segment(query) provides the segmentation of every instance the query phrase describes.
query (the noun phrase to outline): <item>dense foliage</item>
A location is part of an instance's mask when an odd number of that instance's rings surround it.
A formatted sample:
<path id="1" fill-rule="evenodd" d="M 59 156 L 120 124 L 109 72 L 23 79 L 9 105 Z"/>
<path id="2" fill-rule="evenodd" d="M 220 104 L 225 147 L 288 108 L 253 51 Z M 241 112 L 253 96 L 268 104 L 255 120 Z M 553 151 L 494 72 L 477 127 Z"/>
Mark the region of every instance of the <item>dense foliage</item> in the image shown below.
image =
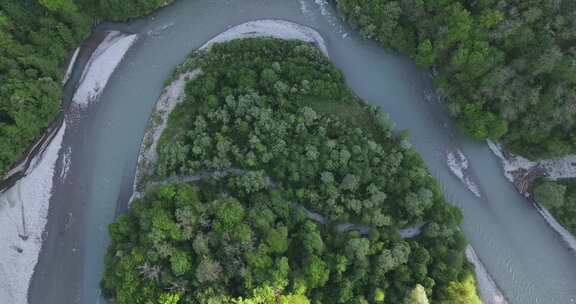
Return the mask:
<path id="1" fill-rule="evenodd" d="M 531 158 L 553 157 L 576 152 L 576 3 L 572 0 L 480 0 L 441 0 L 435 1 L 413 0 L 338 0 L 338 8 L 349 22 L 358 28 L 365 37 L 374 39 L 386 46 L 408 54 L 420 65 L 434 67 L 434 80 L 439 92 L 446 96 L 449 110 L 458 120 L 460 127 L 466 134 L 479 139 L 488 138 L 497 139 L 501 138 L 512 151 Z"/>
<path id="2" fill-rule="evenodd" d="M 86 34 L 91 22 L 77 13 L 58 10 L 52 11 L 31 0 L 2 0 L 0 4 L 0 175 L 22 155 L 24 151 L 41 133 L 55 117 L 59 109 L 62 96 L 61 82 L 64 72 L 62 67 L 70 49 L 73 49 Z"/>
<path id="3" fill-rule="evenodd" d="M 129 18 L 133 18 L 149 14 L 160 7 L 168 5 L 175 0 L 129 0 L 131 1 L 123 0 L 76 0 L 83 8 L 93 16 L 100 19 L 115 20 L 124 20 Z"/>
<path id="4" fill-rule="evenodd" d="M 393 136 L 391 124 L 384 113 L 363 103 L 345 85 L 341 73 L 315 48 L 307 44 L 269 39 L 247 39 L 214 46 L 210 52 L 195 54 L 181 70 L 202 69 L 201 77 L 187 83 L 185 100 L 172 114 L 159 145 L 159 158 L 154 179 L 163 179 L 174 176 L 192 176 L 208 172 L 228 172 L 227 177 L 202 182 L 199 188 L 183 185 L 168 185 L 151 191 L 110 228 L 113 242 L 108 253 L 104 289 L 120 303 L 154 303 L 168 292 L 185 303 L 227 303 L 229 298 L 250 297 L 263 290 L 275 290 L 277 303 L 427 303 L 478 303 L 470 267 L 463 254 L 467 242 L 458 228 L 461 218 L 460 211 L 445 201 L 436 182 L 427 171 L 422 161 L 406 140 Z M 413 239 L 402 239 L 398 229 L 425 223 L 422 234 Z M 360 224 L 369 228 L 367 233 L 341 227 L 342 222 Z M 255 303 L 276 303 L 264 300 Z"/>
<path id="5" fill-rule="evenodd" d="M 229 290 L 250 298 L 256 287 L 273 290 L 275 295 L 283 291 L 289 282 L 288 275 L 297 277 L 301 285 L 318 280 L 325 281 L 327 268 L 320 259 L 325 247 L 317 226 L 281 197 L 278 192 L 264 192 L 248 195 L 240 191 L 241 201 L 233 196 L 236 188 L 230 187 L 231 193 L 219 193 L 217 189 L 199 192 L 195 187 L 184 185 L 168 185 L 149 193 L 144 200 L 133 202 L 131 214 L 121 216 L 110 228 L 113 244 L 111 251 L 115 256 L 108 256 L 108 266 L 103 286 L 108 290 L 114 290 L 117 303 L 149 303 L 148 300 L 171 296 L 193 303 L 231 303 Z M 284 297 L 302 298 L 302 303 L 306 303 L 303 296 L 285 295 Z"/>
<path id="6" fill-rule="evenodd" d="M 24 150 L 37 138 L 55 117 L 60 107 L 62 95 L 61 81 L 64 75 L 64 63 L 70 52 L 86 37 L 95 18 L 125 19 L 147 13 L 152 9 L 170 2 L 165 0 L 144 1 L 130 0 L 117 1 L 67 0 L 1 0 L 0 5 L 0 176 L 19 158 L 23 156 Z"/>
<path id="7" fill-rule="evenodd" d="M 537 202 L 550 211 L 557 221 L 561 223 L 565 228 L 573 234 L 576 235 L 576 180 L 569 180 L 557 181 L 539 180 L 534 190 L 534 197 Z"/>

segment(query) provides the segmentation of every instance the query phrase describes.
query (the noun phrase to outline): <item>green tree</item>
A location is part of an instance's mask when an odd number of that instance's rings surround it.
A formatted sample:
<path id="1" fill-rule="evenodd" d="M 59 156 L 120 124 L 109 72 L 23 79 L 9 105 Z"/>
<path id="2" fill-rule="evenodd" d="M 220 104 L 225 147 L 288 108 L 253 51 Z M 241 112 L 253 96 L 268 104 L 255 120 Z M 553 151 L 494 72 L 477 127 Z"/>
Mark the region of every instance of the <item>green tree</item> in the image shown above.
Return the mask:
<path id="1" fill-rule="evenodd" d="M 439 301 L 440 304 L 481 304 L 482 302 L 475 291 L 475 281 L 472 275 L 468 275 L 464 281 L 460 282 L 450 282 L 446 290 L 446 294 L 444 300 Z"/>
<path id="2" fill-rule="evenodd" d="M 536 186 L 534 190 L 534 196 L 537 202 L 541 204 L 547 208 L 560 208 L 564 203 L 564 198 L 567 188 L 566 186 L 561 184 L 550 181 L 545 181 Z"/>
<path id="3" fill-rule="evenodd" d="M 376 288 L 374 292 L 374 302 L 379 303 L 383 303 L 385 299 L 385 294 L 384 290 L 380 288 Z"/>
<path id="4" fill-rule="evenodd" d="M 288 248 L 288 231 L 287 227 L 281 227 L 269 230 L 267 234 L 266 241 L 270 247 L 272 251 L 277 253 L 281 253 L 285 252 Z"/>
<path id="5" fill-rule="evenodd" d="M 423 286 L 419 284 L 417 284 L 415 288 L 410 291 L 406 298 L 404 302 L 404 304 L 428 304 L 430 303 L 427 296 L 426 292 Z M 465 302 L 460 302 L 463 303 L 467 303 Z M 472 304 L 474 303 L 469 303 Z"/>
<path id="6" fill-rule="evenodd" d="M 218 206 L 217 207 L 216 215 L 218 227 L 225 231 L 229 231 L 233 228 L 239 223 L 243 220 L 245 212 L 244 208 L 240 202 L 233 198 L 229 197 L 220 200 L 216 202 Z"/>
<path id="7" fill-rule="evenodd" d="M 176 293 L 164 293 L 160 295 L 160 300 L 159 298 L 158 304 L 178 304 L 181 298 L 181 295 Z"/>
<path id="8" fill-rule="evenodd" d="M 304 269 L 304 275 L 307 282 L 307 286 L 312 289 L 324 286 L 328 280 L 330 271 L 329 270 L 326 263 L 320 258 L 316 256 L 311 256 L 306 262 L 306 266 Z"/>
<path id="9" fill-rule="evenodd" d="M 221 278 L 222 274 L 222 267 L 218 262 L 214 261 L 209 258 L 204 258 L 199 264 L 196 269 L 196 273 L 195 277 L 197 281 L 201 284 L 209 283 L 213 283 L 217 281 Z"/>
<path id="10" fill-rule="evenodd" d="M 49 9 L 54 11 L 73 12 L 77 10 L 77 7 L 73 1 L 74 0 L 38 0 L 40 3 Z"/>
<path id="11" fill-rule="evenodd" d="M 368 239 L 364 238 L 356 238 L 349 240 L 346 247 L 346 252 L 347 256 L 355 259 L 362 260 L 366 259 L 370 249 L 370 243 Z"/>
<path id="12" fill-rule="evenodd" d="M 417 53 L 415 59 L 418 64 L 424 66 L 430 66 L 434 64 L 436 59 L 435 57 L 436 55 L 433 48 L 432 43 L 429 39 L 420 42 L 417 49 Z"/>
<path id="13" fill-rule="evenodd" d="M 170 258 L 171 268 L 173 273 L 177 276 L 181 276 L 187 273 L 191 268 L 190 258 L 189 257 L 187 253 L 182 251 L 175 251 Z"/>

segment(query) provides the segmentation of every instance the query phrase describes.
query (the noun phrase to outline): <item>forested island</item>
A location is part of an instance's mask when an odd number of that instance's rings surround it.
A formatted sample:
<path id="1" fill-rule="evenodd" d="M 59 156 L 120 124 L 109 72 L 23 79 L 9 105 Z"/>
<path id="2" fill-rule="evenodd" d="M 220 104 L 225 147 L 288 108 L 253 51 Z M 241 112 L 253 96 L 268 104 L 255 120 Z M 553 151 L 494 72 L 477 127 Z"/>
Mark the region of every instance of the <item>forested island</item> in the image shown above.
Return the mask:
<path id="1" fill-rule="evenodd" d="M 570 0 L 517 0 L 505 1 L 485 0 L 481 1 L 459 0 L 426 1 L 418 0 L 337 0 L 338 9 L 353 26 L 359 29 L 363 36 L 376 40 L 383 45 L 409 55 L 421 66 L 433 68 L 434 82 L 439 93 L 445 96 L 449 111 L 458 121 L 461 130 L 472 138 L 501 140 L 511 152 L 533 159 L 557 157 L 576 152 L 576 24 L 576 3 Z"/>
<path id="2" fill-rule="evenodd" d="M 158 146 L 159 159 L 151 180 L 159 181 L 176 176 L 191 176 L 204 172 L 229 172 L 215 177 L 207 177 L 193 184 L 173 183 L 149 188 L 143 197 L 134 201 L 130 210 L 110 226 L 112 242 L 108 252 L 103 286 L 107 294 L 120 303 L 307 303 L 480 303 L 475 290 L 473 271 L 464 256 L 466 241 L 458 226 L 462 219 L 460 211 L 446 202 L 436 181 L 427 171 L 421 159 L 403 135 L 394 136 L 392 124 L 385 113 L 360 101 L 346 86 L 342 75 L 316 47 L 300 42 L 263 38 L 238 40 L 213 46 L 211 50 L 193 54 L 178 72 L 201 70 L 201 75 L 187 83 L 185 99 L 172 113 Z M 410 239 L 402 239 L 399 229 L 423 224 L 422 234 Z M 336 229 L 342 223 L 361 224 L 370 228 L 367 235 L 355 230 Z M 325 222 L 309 213 L 321 214 Z"/>
<path id="3" fill-rule="evenodd" d="M 62 100 L 62 81 L 65 70 L 64 65 L 71 52 L 88 36 L 92 25 L 99 20 L 121 20 L 144 15 L 173 1 L 170 0 L 145 0 L 141 1 L 131 0 L 120 1 L 102 0 L 2 0 L 0 4 L 0 175 L 4 175 L 10 166 L 16 162 L 56 117 L 60 109 Z"/>

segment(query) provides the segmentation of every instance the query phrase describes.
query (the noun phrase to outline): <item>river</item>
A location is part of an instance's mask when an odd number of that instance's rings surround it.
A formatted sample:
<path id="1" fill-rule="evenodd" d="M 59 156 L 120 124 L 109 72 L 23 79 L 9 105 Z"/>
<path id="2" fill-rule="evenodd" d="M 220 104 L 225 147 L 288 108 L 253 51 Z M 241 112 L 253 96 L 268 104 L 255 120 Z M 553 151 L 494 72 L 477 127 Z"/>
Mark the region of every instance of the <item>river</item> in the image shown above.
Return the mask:
<path id="1" fill-rule="evenodd" d="M 560 304 L 576 302 L 576 254 L 570 250 L 555 231 L 550 228 L 532 205 L 518 193 L 503 175 L 499 161 L 490 151 L 485 143 L 468 140 L 457 134 L 439 102 L 432 95 L 431 81 L 427 71 L 420 70 L 407 58 L 384 50 L 373 42 L 363 40 L 337 18 L 333 9 L 320 0 L 181 0 L 151 16 L 127 23 L 99 25 L 97 31 L 112 29 L 140 34 L 139 38 L 111 78 L 98 103 L 90 107 L 81 115 L 69 115 L 68 131 L 64 138 L 62 151 L 71 151 L 71 164 L 67 179 L 55 182 L 47 229 L 48 233 L 30 289 L 29 298 L 31 304 L 105 303 L 100 294 L 99 283 L 103 269 L 103 259 L 108 241 L 107 226 L 130 197 L 138 152 L 148 118 L 164 86 L 164 81 L 191 51 L 227 28 L 247 21 L 265 18 L 284 19 L 315 28 L 326 40 L 331 59 L 343 71 L 350 86 L 357 94 L 369 103 L 382 106 L 396 123 L 398 129 L 409 129 L 414 148 L 420 152 L 432 173 L 443 185 L 447 198 L 463 210 L 464 216 L 463 230 L 487 269 L 510 302 L 516 304 Z M 470 177 L 479 189 L 480 197 L 469 191 L 446 165 L 446 153 L 459 151 L 468 157 Z M 70 232 L 52 233 L 64 222 Z M 71 81 L 80 77 L 76 66 Z"/>

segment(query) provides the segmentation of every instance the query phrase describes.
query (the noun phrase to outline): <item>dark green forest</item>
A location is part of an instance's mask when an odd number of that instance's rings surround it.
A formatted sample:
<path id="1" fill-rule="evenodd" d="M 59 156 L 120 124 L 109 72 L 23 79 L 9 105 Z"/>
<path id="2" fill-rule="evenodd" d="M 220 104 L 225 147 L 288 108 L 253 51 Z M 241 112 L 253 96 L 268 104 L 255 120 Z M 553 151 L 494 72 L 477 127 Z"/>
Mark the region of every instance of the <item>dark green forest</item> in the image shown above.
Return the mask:
<path id="1" fill-rule="evenodd" d="M 164 0 L 111 0 L 1 0 L 0 5 L 0 176 L 25 153 L 24 152 L 55 118 L 61 106 L 62 96 L 61 82 L 64 76 L 65 62 L 70 54 L 89 33 L 90 27 L 96 20 L 109 19 L 116 20 L 139 16 L 148 13 L 153 9 L 171 2 Z"/>
<path id="2" fill-rule="evenodd" d="M 574 235 L 576 235 L 576 180 L 572 179 L 557 181 L 551 181 L 542 179 L 537 182 L 534 191 L 534 199 L 551 213 L 560 224 L 561 224 Z"/>
<path id="3" fill-rule="evenodd" d="M 74 0 L 77 4 L 79 6 L 91 16 L 98 19 L 107 20 L 124 20 L 130 18 L 140 17 L 151 13 L 158 8 L 165 6 L 173 2 L 175 0 Z"/>
<path id="4" fill-rule="evenodd" d="M 438 0 L 434 1 L 412 0 L 337 0 L 338 8 L 347 21 L 359 30 L 363 36 L 377 41 L 386 47 L 402 52 L 414 58 L 419 65 L 432 68 L 437 91 L 444 96 L 449 110 L 457 119 L 461 130 L 469 136 L 479 139 L 501 139 L 512 152 L 534 159 L 556 157 L 576 152 L 576 2 L 572 0 Z"/>
<path id="5" fill-rule="evenodd" d="M 107 255 L 103 286 L 108 296 L 115 298 L 118 304 L 151 303 L 320 303 L 459 304 L 479 304 L 472 267 L 465 259 L 464 252 L 467 242 L 458 227 L 462 220 L 460 210 L 445 201 L 439 185 L 426 169 L 420 156 L 412 149 L 404 134 L 394 135 L 392 124 L 384 112 L 359 100 L 346 86 L 342 75 L 317 48 L 304 43 L 271 39 L 246 39 L 215 45 L 210 51 L 193 54 L 177 73 L 201 68 L 202 75 L 186 84 L 186 98 L 172 113 L 158 147 L 159 157 L 155 173 L 148 180 L 159 181 L 176 176 L 189 176 L 205 172 L 231 172 L 227 175 L 203 180 L 195 184 L 170 184 L 149 189 L 142 199 L 133 202 L 131 210 L 110 226 L 112 242 Z M 422 234 L 403 240 L 398 230 L 423 224 Z M 369 230 L 342 228 L 345 223 L 361 224 Z M 325 221 L 318 220 L 310 211 L 323 216 Z"/>

